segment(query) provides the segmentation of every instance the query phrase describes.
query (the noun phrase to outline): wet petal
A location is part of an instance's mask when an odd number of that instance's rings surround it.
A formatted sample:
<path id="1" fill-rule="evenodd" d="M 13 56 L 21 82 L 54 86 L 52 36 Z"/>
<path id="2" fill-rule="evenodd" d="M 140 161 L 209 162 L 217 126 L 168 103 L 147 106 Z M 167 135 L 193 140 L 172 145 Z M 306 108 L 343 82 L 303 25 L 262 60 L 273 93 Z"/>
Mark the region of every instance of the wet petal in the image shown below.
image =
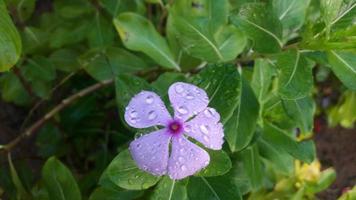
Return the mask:
<path id="1" fill-rule="evenodd" d="M 133 127 L 138 128 L 145 128 L 157 125 L 166 125 L 167 121 L 171 120 L 171 117 L 165 106 L 163 102 L 159 96 L 153 92 L 147 91 L 143 91 L 133 97 L 130 102 L 126 108 L 125 113 L 125 119 L 128 124 Z"/>
<path id="2" fill-rule="evenodd" d="M 222 124 L 218 121 L 220 120 L 220 116 L 215 109 L 207 107 L 204 111 L 200 112 L 197 116 L 188 122 L 185 123 L 184 129 L 184 133 L 198 141 L 208 148 L 216 150 L 220 150 L 222 148 L 224 133 Z"/>
<path id="3" fill-rule="evenodd" d="M 168 93 L 169 93 L 169 98 L 174 109 L 175 113 L 175 117 L 180 119 L 184 121 L 203 110 L 207 107 L 209 99 L 205 91 L 191 84 L 184 83 L 180 82 L 176 82 L 170 86 Z"/>
<path id="4" fill-rule="evenodd" d="M 162 129 L 157 131 L 144 135 L 130 143 L 129 149 L 133 159 L 137 164 L 139 168 L 143 170 L 151 173 L 155 175 L 161 175 L 166 174 L 169 154 L 169 144 L 171 137 L 171 135 L 167 133 L 166 129 Z"/>
<path id="5" fill-rule="evenodd" d="M 182 179 L 186 177 L 194 174 L 209 164 L 210 160 L 209 154 L 204 150 L 198 146 L 192 143 L 187 139 L 184 136 L 172 137 L 172 148 L 171 155 L 168 162 L 168 173 L 171 179 Z"/>

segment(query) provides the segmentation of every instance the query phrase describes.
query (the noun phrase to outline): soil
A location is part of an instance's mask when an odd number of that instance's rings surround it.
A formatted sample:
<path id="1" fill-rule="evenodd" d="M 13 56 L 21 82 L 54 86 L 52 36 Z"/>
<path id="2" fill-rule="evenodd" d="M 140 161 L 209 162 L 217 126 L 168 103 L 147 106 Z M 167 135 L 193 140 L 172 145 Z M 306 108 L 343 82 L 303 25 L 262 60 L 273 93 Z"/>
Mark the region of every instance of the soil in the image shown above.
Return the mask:
<path id="1" fill-rule="evenodd" d="M 325 123 L 324 125 L 314 136 L 314 140 L 316 143 L 317 152 L 317 156 L 321 163 L 323 168 L 333 167 L 336 171 L 337 175 L 336 181 L 326 190 L 318 194 L 319 199 L 324 200 L 335 200 L 344 192 L 356 185 L 356 129 L 344 129 L 340 127 L 332 128 L 327 128 Z"/>

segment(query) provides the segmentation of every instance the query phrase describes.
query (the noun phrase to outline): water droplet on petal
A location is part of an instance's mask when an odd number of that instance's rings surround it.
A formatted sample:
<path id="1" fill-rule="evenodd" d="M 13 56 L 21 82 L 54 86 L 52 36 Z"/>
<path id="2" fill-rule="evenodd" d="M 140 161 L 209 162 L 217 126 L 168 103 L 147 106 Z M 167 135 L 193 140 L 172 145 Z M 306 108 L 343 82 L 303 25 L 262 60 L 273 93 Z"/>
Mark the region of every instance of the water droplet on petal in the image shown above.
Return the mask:
<path id="1" fill-rule="evenodd" d="M 209 137 L 205 135 L 203 137 L 204 141 L 209 142 Z"/>
<path id="2" fill-rule="evenodd" d="M 134 110 L 130 112 L 130 117 L 134 118 L 138 116 L 138 115 L 137 111 Z"/>
<path id="3" fill-rule="evenodd" d="M 154 120 L 157 116 L 156 112 L 152 110 L 152 112 L 151 110 L 148 114 L 148 119 L 150 120 Z"/>
<path id="4" fill-rule="evenodd" d="M 152 95 L 148 95 L 146 98 L 146 100 L 145 100 L 147 104 L 152 104 L 154 100 L 154 97 Z"/>
<path id="5" fill-rule="evenodd" d="M 139 150 L 141 148 L 141 144 L 139 143 L 137 143 L 136 146 Z"/>
<path id="6" fill-rule="evenodd" d="M 204 111 L 205 116 L 209 118 L 214 117 L 215 113 L 213 109 L 209 108 Z"/>
<path id="7" fill-rule="evenodd" d="M 186 107 L 184 106 L 179 106 L 178 109 L 177 109 L 180 114 L 184 114 L 183 115 L 188 113 L 188 111 Z"/>
<path id="8" fill-rule="evenodd" d="M 200 127 L 200 131 L 204 134 L 208 134 L 209 132 L 209 126 L 207 125 L 201 125 Z"/>
<path id="9" fill-rule="evenodd" d="M 184 129 L 185 131 L 189 133 L 192 129 L 191 125 L 186 125 Z"/>
<path id="10" fill-rule="evenodd" d="M 185 159 L 184 158 L 180 156 L 181 157 L 178 157 L 179 162 L 183 163 L 184 161 L 185 163 Z"/>
<path id="11" fill-rule="evenodd" d="M 177 84 L 175 87 L 175 91 L 180 94 L 181 93 L 185 90 L 184 89 L 182 85 L 181 84 Z"/>
<path id="12" fill-rule="evenodd" d="M 188 93 L 185 98 L 189 100 L 191 100 L 195 98 L 193 94 L 192 93 Z"/>
<path id="13" fill-rule="evenodd" d="M 186 171 L 187 169 L 188 168 L 184 165 L 183 165 L 180 167 L 182 171 Z"/>
<path id="14" fill-rule="evenodd" d="M 204 165 L 208 165 L 209 163 L 209 161 L 205 161 L 204 164 Z"/>
<path id="15" fill-rule="evenodd" d="M 181 154 L 184 154 L 185 153 L 185 149 L 183 148 L 181 148 L 180 151 Z"/>

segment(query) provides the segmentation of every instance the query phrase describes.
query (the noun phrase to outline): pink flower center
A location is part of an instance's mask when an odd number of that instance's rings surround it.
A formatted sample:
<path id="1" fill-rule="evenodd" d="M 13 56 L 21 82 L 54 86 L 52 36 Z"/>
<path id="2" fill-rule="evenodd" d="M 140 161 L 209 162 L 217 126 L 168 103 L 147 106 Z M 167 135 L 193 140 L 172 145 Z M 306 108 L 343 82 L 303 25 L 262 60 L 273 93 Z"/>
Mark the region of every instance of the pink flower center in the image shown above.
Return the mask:
<path id="1" fill-rule="evenodd" d="M 174 135 L 175 135 L 179 134 L 183 132 L 183 123 L 181 121 L 177 120 L 171 120 L 173 121 L 169 122 L 168 127 L 170 133 Z"/>

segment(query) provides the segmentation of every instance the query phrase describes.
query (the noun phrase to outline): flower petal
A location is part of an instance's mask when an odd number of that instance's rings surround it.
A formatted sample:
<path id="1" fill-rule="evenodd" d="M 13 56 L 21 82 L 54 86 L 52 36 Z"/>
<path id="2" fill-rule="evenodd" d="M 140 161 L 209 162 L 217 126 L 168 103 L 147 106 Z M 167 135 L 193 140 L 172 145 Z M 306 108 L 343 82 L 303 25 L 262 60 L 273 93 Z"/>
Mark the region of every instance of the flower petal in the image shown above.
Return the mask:
<path id="1" fill-rule="evenodd" d="M 182 179 L 186 177 L 194 174 L 209 164 L 210 160 L 209 154 L 204 150 L 198 146 L 192 143 L 182 135 L 180 136 L 172 138 L 172 148 L 171 155 L 168 162 L 168 173 L 171 179 Z"/>
<path id="2" fill-rule="evenodd" d="M 143 170 L 151 173 L 155 175 L 161 175 L 166 174 L 169 154 L 169 146 L 171 135 L 167 133 L 166 129 L 162 129 L 157 131 L 144 135 L 130 143 L 129 149 L 133 159 L 137 164 L 139 168 Z"/>
<path id="3" fill-rule="evenodd" d="M 188 122 L 185 123 L 184 128 L 184 133 L 198 141 L 208 148 L 216 150 L 220 150 L 222 148 L 224 133 L 222 124 L 219 122 L 220 118 L 219 112 L 218 114 L 215 109 L 207 107 L 204 111 L 200 112 L 197 116 Z"/>
<path id="4" fill-rule="evenodd" d="M 169 120 L 171 120 L 171 117 L 164 104 L 160 97 L 156 93 L 148 91 L 143 91 L 133 97 L 126 108 L 125 113 L 125 119 L 128 124 L 133 127 L 138 128 L 145 128 L 157 125 L 166 125 Z"/>
<path id="5" fill-rule="evenodd" d="M 209 100 L 207 95 L 205 91 L 191 84 L 189 84 L 181 82 L 176 82 L 170 86 L 168 93 L 169 93 L 169 98 L 171 102 L 175 112 L 175 118 L 178 118 L 184 121 L 188 119 L 194 115 L 200 112 L 206 108 L 208 104 Z"/>

